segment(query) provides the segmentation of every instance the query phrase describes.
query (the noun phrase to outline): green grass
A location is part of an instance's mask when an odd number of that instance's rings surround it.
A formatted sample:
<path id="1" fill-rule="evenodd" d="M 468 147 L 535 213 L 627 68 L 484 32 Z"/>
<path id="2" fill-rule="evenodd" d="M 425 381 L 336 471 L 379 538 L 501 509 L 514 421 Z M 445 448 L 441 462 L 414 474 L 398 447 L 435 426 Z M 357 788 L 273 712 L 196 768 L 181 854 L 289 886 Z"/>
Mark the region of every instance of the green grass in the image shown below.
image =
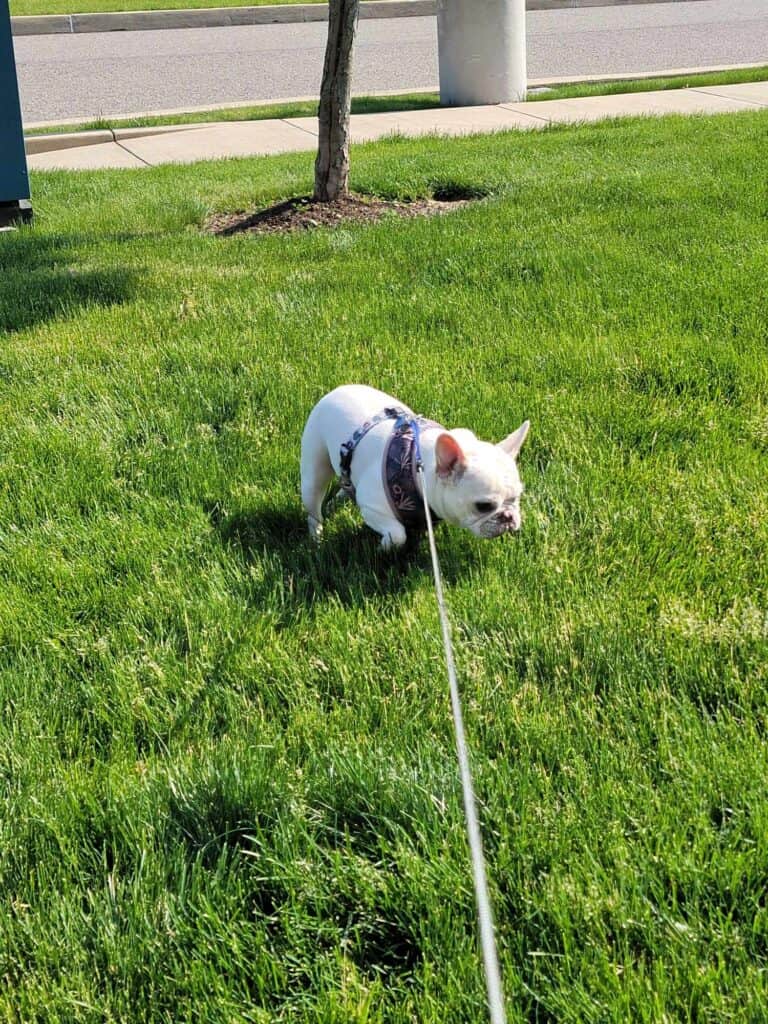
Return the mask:
<path id="1" fill-rule="evenodd" d="M 317 101 L 307 101 L 264 104 L 179 114 L 117 119 L 101 119 L 65 126 L 53 126 L 28 132 L 35 135 L 102 129 L 113 129 L 133 127 L 151 127 L 172 124 L 186 124 L 311 116 L 317 114 Z M 757 82 L 768 80 L 768 66 L 757 68 L 743 69 L 707 74 L 666 78 L 565 85 L 529 94 L 530 101 L 538 101 L 635 92 Z M 355 97 L 352 101 L 352 113 L 372 113 L 434 108 L 440 106 L 439 93 L 415 93 L 410 94 L 366 96 Z"/>
<path id="2" fill-rule="evenodd" d="M 102 12 L 118 12 L 158 10 L 193 9 L 216 7 L 263 6 L 275 3 L 288 4 L 311 2 L 322 2 L 322 0 L 246 0 L 189 0 L 10 0 L 11 16 L 54 14 L 66 14 Z"/>
<path id="3" fill-rule="evenodd" d="M 279 1022 L 464 1024 L 485 1019 L 473 910 L 438 625 L 426 547 L 384 558 L 352 508 L 336 514 L 318 551 L 307 543 L 298 494 L 298 448 L 304 417 L 320 395 L 343 380 L 373 382 L 441 421 L 500 438 L 527 415 L 533 426 L 520 463 L 526 486 L 522 535 L 494 543 L 438 529 L 497 914 L 510 1022 L 764 1022 L 768 1017 L 766 974 L 768 643 L 768 430 L 766 112 L 708 118 L 640 120 L 451 141 L 395 139 L 353 150 L 353 184 L 360 190 L 407 197 L 462 184 L 489 196 L 452 216 L 282 237 L 212 239 L 197 230 L 209 211 L 249 207 L 310 189 L 312 154 L 119 172 L 34 174 L 35 227 L 0 236 L 0 665 L 3 714 L 0 718 L 0 1020 L 12 1022 Z"/>
<path id="4" fill-rule="evenodd" d="M 263 104 L 180 114 L 117 119 L 97 119 L 87 122 L 63 126 L 53 125 L 47 128 L 31 130 L 27 133 L 36 135 L 65 133 L 101 129 L 115 129 L 133 127 L 152 127 L 171 124 L 196 124 L 200 123 L 304 117 L 317 115 L 318 102 L 313 100 Z M 363 114 L 434 108 L 440 106 L 438 93 L 413 93 L 409 94 L 363 96 L 352 98 L 352 113 Z"/>
<path id="5" fill-rule="evenodd" d="M 706 86 L 761 82 L 768 80 L 768 65 L 750 68 L 736 68 L 724 71 L 663 77 L 588 83 L 577 83 L 557 86 L 550 90 L 531 93 L 528 98 L 533 101 L 586 97 L 650 91 L 661 91 L 685 88 L 700 88 Z"/>

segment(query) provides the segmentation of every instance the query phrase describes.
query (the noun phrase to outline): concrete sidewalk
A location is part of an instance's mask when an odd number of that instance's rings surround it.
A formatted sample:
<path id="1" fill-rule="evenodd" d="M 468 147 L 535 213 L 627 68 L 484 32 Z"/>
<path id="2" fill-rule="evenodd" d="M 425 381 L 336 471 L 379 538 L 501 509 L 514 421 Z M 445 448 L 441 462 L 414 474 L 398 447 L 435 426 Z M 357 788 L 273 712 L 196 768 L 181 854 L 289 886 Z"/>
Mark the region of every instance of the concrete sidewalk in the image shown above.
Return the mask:
<path id="1" fill-rule="evenodd" d="M 709 114 L 768 109 L 768 82 L 625 94 L 621 95 L 458 108 L 440 108 L 391 113 L 352 115 L 352 142 L 366 142 L 397 134 L 414 137 L 428 135 L 454 136 L 514 129 L 536 129 L 551 124 L 576 123 L 628 116 L 658 116 L 668 114 Z M 28 163 L 31 169 L 137 168 L 162 164 L 315 150 L 317 143 L 317 118 L 308 117 L 147 128 L 131 128 L 53 136 L 27 138 Z"/>

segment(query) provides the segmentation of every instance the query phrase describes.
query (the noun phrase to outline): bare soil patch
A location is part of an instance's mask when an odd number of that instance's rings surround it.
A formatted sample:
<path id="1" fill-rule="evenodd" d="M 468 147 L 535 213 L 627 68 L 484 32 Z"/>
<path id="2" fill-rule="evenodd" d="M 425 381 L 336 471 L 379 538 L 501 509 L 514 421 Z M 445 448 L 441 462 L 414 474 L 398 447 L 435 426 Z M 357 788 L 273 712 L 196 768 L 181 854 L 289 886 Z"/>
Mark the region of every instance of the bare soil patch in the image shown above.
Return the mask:
<path id="1" fill-rule="evenodd" d="M 377 222 L 388 216 L 409 218 L 443 214 L 466 205 L 469 200 L 465 198 L 437 199 L 419 199 L 411 201 L 386 200 L 369 196 L 349 195 L 331 203 L 319 203 L 308 197 L 294 198 L 265 209 L 249 213 L 216 214 L 206 222 L 206 230 L 214 235 L 227 236 L 242 233 L 272 234 L 314 229 L 320 227 L 337 227 L 347 223 L 364 223 Z"/>

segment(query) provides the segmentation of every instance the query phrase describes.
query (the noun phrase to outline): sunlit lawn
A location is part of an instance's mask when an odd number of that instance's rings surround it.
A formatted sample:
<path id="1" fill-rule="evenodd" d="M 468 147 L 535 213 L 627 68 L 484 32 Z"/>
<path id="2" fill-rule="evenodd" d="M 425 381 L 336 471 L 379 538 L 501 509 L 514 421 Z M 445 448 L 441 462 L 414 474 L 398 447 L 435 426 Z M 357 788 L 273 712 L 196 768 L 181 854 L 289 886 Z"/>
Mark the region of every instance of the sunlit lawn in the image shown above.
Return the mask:
<path id="1" fill-rule="evenodd" d="M 319 551 L 307 543 L 298 494 L 298 445 L 305 415 L 322 392 L 345 380 L 374 383 L 440 421 L 498 439 L 528 416 L 533 426 L 520 463 L 527 487 L 521 536 L 492 544 L 440 527 L 437 541 L 444 564 L 499 929 L 510 1022 L 765 1021 L 766 993 L 768 542 L 767 113 L 638 121 L 459 140 L 395 140 L 354 149 L 354 187 L 401 197 L 464 186 L 487 198 L 448 216 L 280 237 L 214 239 L 198 231 L 206 215 L 309 191 L 312 154 L 119 172 L 34 174 L 35 227 L 0 237 L 0 694 L 0 1019 L 17 1022 L 479 1022 L 485 1018 L 467 856 L 428 554 L 423 543 L 401 558 L 384 557 L 352 508 L 336 514 Z"/>

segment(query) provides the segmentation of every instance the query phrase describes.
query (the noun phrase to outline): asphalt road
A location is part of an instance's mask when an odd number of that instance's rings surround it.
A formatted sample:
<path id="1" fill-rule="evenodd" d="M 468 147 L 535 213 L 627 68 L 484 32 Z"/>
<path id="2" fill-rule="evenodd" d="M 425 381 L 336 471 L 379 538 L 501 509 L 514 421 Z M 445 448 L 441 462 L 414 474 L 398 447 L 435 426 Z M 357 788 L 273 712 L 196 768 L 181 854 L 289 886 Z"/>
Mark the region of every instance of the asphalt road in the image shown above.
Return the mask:
<path id="1" fill-rule="evenodd" d="M 14 41 L 25 122 L 81 118 L 318 94 L 327 27 L 325 23 L 18 37 Z M 768 61 L 768 0 L 700 0 L 635 6 L 571 9 L 528 14 L 528 73 L 530 78 L 650 71 L 672 68 Z M 434 17 L 361 21 L 355 58 L 354 93 L 436 86 L 438 80 L 436 26 Z"/>

